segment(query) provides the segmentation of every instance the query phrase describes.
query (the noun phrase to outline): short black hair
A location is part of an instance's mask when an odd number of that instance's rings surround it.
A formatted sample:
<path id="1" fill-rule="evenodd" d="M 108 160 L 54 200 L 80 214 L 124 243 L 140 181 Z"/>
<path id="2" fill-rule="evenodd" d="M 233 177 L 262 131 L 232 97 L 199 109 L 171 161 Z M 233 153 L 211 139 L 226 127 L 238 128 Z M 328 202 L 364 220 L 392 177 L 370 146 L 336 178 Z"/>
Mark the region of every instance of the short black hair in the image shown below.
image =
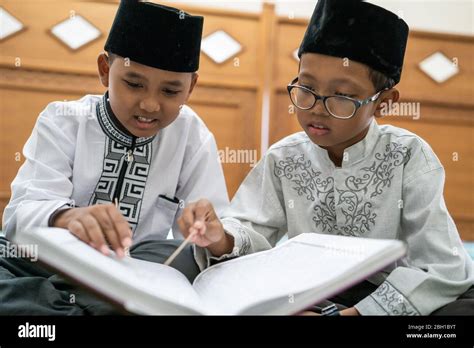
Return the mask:
<path id="1" fill-rule="evenodd" d="M 369 67 L 368 68 L 369 77 L 375 88 L 376 92 L 386 89 L 390 89 L 391 88 L 396 84 L 394 80 L 394 79 L 388 77 L 384 74 L 376 70 Z"/>

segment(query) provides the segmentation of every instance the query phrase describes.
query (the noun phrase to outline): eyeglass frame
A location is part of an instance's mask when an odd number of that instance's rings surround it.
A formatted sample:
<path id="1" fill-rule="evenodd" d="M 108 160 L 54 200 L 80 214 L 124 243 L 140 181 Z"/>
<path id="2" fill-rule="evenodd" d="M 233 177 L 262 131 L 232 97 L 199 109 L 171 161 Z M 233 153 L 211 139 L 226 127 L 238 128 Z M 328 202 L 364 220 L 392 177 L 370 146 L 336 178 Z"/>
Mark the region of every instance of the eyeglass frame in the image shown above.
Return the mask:
<path id="1" fill-rule="evenodd" d="M 338 119 L 342 119 L 346 120 L 351 118 L 355 115 L 359 108 L 365 105 L 375 101 L 378 99 L 381 93 L 389 89 L 389 87 L 379 91 L 370 97 L 362 100 L 357 99 L 346 96 L 339 95 L 321 96 L 316 93 L 310 89 L 304 86 L 294 84 L 298 81 L 298 76 L 287 85 L 287 90 L 291 101 L 294 106 L 301 110 L 309 110 L 313 108 L 316 104 L 318 100 L 322 100 L 323 105 L 326 111 L 333 117 Z M 326 100 L 332 97 L 336 97 L 346 99 L 354 103 L 355 107 L 354 111 L 351 115 L 347 117 L 343 117 L 335 115 L 330 111 L 326 105 Z M 296 105 L 291 97 L 291 90 L 294 88 L 300 88 L 310 93 L 314 96 L 314 101 L 312 105 L 307 108 L 303 108 Z"/>

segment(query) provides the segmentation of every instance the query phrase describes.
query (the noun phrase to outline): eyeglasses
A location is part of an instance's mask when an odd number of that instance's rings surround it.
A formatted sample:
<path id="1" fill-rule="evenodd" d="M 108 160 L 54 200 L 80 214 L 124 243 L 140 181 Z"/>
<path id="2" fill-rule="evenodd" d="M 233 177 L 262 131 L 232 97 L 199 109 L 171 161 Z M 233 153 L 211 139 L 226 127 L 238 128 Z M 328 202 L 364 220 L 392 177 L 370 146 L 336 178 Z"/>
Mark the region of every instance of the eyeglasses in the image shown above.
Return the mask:
<path id="1" fill-rule="evenodd" d="M 302 110 L 307 110 L 312 109 L 318 100 L 322 100 L 324 106 L 328 113 L 332 116 L 339 119 L 348 119 L 354 116 L 357 110 L 362 106 L 377 100 L 381 93 L 387 89 L 378 92 L 372 96 L 364 100 L 360 100 L 345 96 L 322 96 L 318 95 L 308 88 L 297 84 L 298 78 L 295 78 L 287 87 L 290 98 L 293 104 L 298 108 Z"/>

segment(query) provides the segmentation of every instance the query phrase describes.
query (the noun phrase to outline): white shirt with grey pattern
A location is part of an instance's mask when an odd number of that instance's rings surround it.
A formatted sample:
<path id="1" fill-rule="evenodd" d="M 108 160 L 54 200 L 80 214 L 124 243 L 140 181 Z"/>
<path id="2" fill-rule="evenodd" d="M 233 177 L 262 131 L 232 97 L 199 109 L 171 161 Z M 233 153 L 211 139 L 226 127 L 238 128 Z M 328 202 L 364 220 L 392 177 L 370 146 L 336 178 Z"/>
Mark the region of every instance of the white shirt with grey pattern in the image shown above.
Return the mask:
<path id="1" fill-rule="evenodd" d="M 287 233 L 289 238 L 307 232 L 371 238 L 398 239 L 407 242 L 408 249 L 407 256 L 367 280 L 378 286 L 377 290 L 357 304 L 356 309 L 363 315 L 427 315 L 446 304 L 453 301 L 473 284 L 474 276 L 472 261 L 464 248 L 456 227 L 446 207 L 443 195 L 445 173 L 442 165 L 428 144 L 418 136 L 406 130 L 389 125 L 379 126 L 374 119 L 365 138 L 344 151 L 342 166 L 337 168 L 330 159 L 326 150 L 313 143 L 304 132 L 293 134 L 274 144 L 245 179 L 228 208 L 224 213 L 223 224 L 226 232 L 234 237 L 235 245 L 232 253 L 215 258 L 206 249 L 195 247 L 196 259 L 201 269 L 208 267 L 212 259 L 219 260 L 235 257 L 271 248 Z"/>

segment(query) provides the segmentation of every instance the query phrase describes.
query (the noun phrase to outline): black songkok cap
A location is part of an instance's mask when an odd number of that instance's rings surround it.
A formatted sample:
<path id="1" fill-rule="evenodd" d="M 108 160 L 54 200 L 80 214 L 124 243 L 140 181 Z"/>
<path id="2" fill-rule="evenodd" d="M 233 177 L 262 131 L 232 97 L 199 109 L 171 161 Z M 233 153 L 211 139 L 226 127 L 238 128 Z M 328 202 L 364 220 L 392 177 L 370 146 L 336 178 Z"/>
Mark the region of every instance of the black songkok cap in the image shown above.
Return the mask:
<path id="1" fill-rule="evenodd" d="M 178 72 L 193 72 L 198 71 L 203 23 L 203 16 L 194 16 L 177 9 L 149 2 L 144 2 L 136 0 L 122 0 L 117 12 L 104 48 L 107 51 L 129 59 L 141 64 L 164 70 Z"/>
<path id="2" fill-rule="evenodd" d="M 400 79 L 409 29 L 407 24 L 395 14 L 378 6 L 366 2 L 355 0 L 319 0 L 314 11 L 298 52 L 298 57 L 305 53 L 318 53 L 331 56 L 346 58 L 362 63 L 392 79 L 397 83 Z"/>

